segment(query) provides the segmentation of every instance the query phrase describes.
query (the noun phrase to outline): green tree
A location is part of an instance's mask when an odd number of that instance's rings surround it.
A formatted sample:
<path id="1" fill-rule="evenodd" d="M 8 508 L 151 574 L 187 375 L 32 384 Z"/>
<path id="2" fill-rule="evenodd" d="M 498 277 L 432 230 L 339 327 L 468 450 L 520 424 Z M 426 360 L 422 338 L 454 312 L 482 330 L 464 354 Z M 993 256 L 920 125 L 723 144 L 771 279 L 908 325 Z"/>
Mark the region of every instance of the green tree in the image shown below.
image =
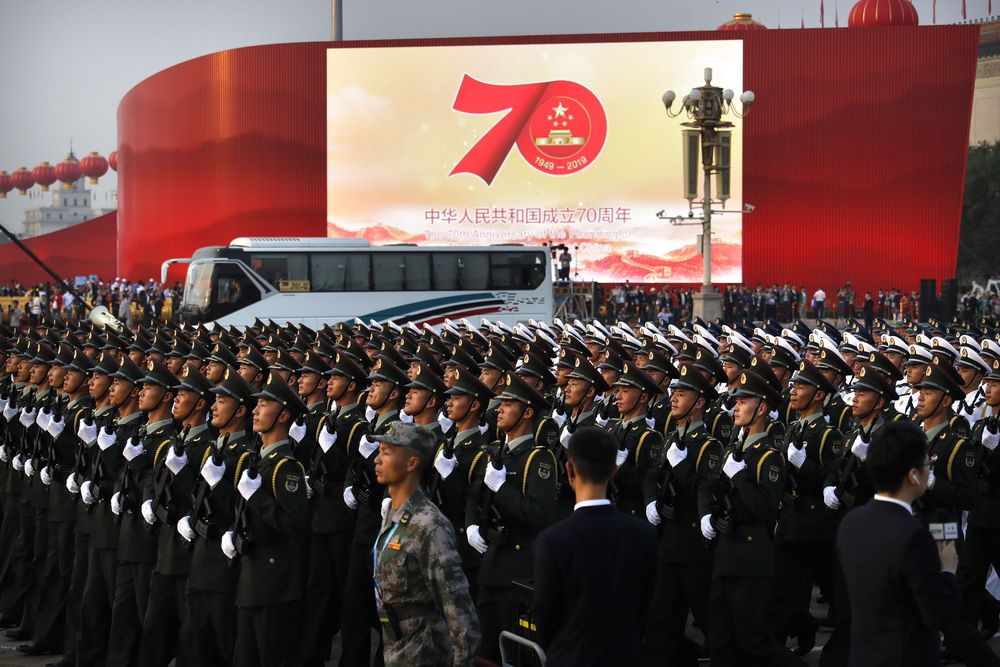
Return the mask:
<path id="1" fill-rule="evenodd" d="M 958 279 L 964 283 L 975 279 L 983 283 L 987 277 L 1000 275 L 1000 142 L 989 144 L 985 142 L 970 148 L 968 158 L 964 200 L 961 224 L 957 272 Z"/>

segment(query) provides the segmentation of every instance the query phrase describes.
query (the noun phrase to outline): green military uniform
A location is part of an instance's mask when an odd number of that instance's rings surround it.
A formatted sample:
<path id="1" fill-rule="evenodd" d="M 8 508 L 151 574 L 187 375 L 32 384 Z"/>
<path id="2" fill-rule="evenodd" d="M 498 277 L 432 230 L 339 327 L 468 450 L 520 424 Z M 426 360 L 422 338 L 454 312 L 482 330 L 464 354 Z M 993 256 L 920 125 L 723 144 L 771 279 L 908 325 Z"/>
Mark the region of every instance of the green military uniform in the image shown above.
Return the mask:
<path id="1" fill-rule="evenodd" d="M 450 522 L 422 491 L 418 490 L 402 507 L 387 514 L 374 546 L 375 558 L 374 577 L 382 611 L 387 621 L 383 625 L 385 667 L 473 665 L 479 638 L 477 619 L 456 547 L 454 530 Z"/>

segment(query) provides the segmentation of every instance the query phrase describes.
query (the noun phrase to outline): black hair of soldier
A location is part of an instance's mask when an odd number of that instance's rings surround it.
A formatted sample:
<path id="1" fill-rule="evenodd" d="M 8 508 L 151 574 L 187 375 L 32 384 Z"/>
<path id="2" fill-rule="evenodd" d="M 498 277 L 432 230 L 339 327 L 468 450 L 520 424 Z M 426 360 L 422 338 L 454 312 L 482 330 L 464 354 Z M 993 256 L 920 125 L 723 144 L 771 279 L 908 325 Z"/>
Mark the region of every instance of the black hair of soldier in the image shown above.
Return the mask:
<path id="1" fill-rule="evenodd" d="M 616 469 L 615 462 L 619 444 L 610 432 L 602 428 L 594 426 L 587 426 L 576 429 L 570 438 L 568 444 L 568 460 L 572 462 L 577 475 L 585 482 L 595 484 L 606 484 L 611 478 Z"/>
<path id="2" fill-rule="evenodd" d="M 877 431 L 873 438 L 866 461 L 866 468 L 869 472 L 877 492 L 894 494 L 901 490 L 912 469 L 922 469 L 925 464 L 928 452 L 926 437 L 922 429 L 916 423 L 904 420 L 890 422 Z"/>

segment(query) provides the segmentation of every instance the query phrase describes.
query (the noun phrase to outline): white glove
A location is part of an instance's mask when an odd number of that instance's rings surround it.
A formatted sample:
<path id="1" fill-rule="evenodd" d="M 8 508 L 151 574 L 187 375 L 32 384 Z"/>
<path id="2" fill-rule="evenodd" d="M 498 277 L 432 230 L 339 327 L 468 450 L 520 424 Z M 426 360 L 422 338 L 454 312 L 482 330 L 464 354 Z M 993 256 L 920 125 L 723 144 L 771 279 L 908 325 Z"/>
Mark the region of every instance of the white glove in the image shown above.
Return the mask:
<path id="1" fill-rule="evenodd" d="M 261 475 L 251 478 L 249 475 L 249 470 L 245 470 L 242 475 L 238 483 L 238 490 L 244 500 L 248 500 L 252 497 L 254 493 L 258 491 L 262 485 Z"/>
<path id="2" fill-rule="evenodd" d="M 144 449 L 141 439 L 138 444 L 134 444 L 134 439 L 130 437 L 127 441 L 122 453 L 123 457 L 129 462 L 139 455 L 143 453 Z"/>
<path id="3" fill-rule="evenodd" d="M 29 477 L 33 476 L 35 471 L 34 467 L 34 463 L 32 458 L 28 458 L 24 464 L 24 471 L 25 475 Z"/>
<path id="4" fill-rule="evenodd" d="M 353 493 L 353 487 L 348 487 L 344 489 L 343 497 L 344 501 L 348 508 L 353 510 L 357 509 L 358 503 Z"/>
<path id="5" fill-rule="evenodd" d="M 115 430 L 108 431 L 106 428 L 101 428 L 97 434 L 96 439 L 97 439 L 97 443 L 101 451 L 105 451 L 117 442 L 117 435 Z"/>
<path id="6" fill-rule="evenodd" d="M 61 417 L 53 418 L 49 423 L 47 430 L 50 435 L 54 438 L 57 438 L 61 435 L 65 428 L 65 420 Z"/>
<path id="7" fill-rule="evenodd" d="M 568 449 L 568 443 L 572 435 L 566 427 L 563 427 L 560 436 L 560 442 L 563 447 Z"/>
<path id="8" fill-rule="evenodd" d="M 26 428 L 27 428 L 34 424 L 37 416 L 37 411 L 33 410 L 23 410 L 19 418 L 20 423 Z"/>
<path id="9" fill-rule="evenodd" d="M 289 435 L 290 439 L 297 443 L 301 442 L 306 433 L 306 426 L 304 422 L 302 423 L 294 422 L 289 430 Z"/>
<path id="10" fill-rule="evenodd" d="M 688 452 L 687 448 L 683 449 L 680 449 L 675 442 L 670 447 L 667 452 L 667 459 L 671 467 L 675 467 L 686 459 Z"/>
<path id="11" fill-rule="evenodd" d="M 53 416 L 51 412 L 48 408 L 44 408 L 39 411 L 38 416 L 36 420 L 36 424 L 43 430 L 47 431 L 49 423 L 50 423 Z"/>
<path id="12" fill-rule="evenodd" d="M 597 425 L 601 427 L 605 427 L 610 419 L 597 415 L 595 418 Z"/>
<path id="13" fill-rule="evenodd" d="M 413 416 L 409 415 L 402 410 L 400 410 L 398 415 L 401 422 L 406 423 L 413 423 Z"/>
<path id="14" fill-rule="evenodd" d="M 20 453 L 14 457 L 12 464 L 13 468 L 18 471 L 23 471 L 23 467 L 24 467 Z"/>
<path id="15" fill-rule="evenodd" d="M 9 455 L 7 449 L 6 444 L 0 444 L 0 461 L 5 463 L 9 461 Z"/>
<path id="16" fill-rule="evenodd" d="M 152 500 L 145 500 L 141 507 L 141 513 L 145 521 L 151 526 L 155 523 L 157 518 L 152 507 Z"/>
<path id="17" fill-rule="evenodd" d="M 175 475 L 187 465 L 188 461 L 186 454 L 183 450 L 180 455 L 176 455 L 175 452 L 174 447 L 170 446 L 168 450 L 165 463 L 168 469 Z"/>
<path id="18" fill-rule="evenodd" d="M 111 498 L 110 503 L 111 511 L 116 515 L 121 514 L 122 509 L 121 496 L 120 492 L 115 492 Z"/>
<path id="19" fill-rule="evenodd" d="M 648 522 L 655 526 L 659 526 L 662 520 L 656 507 L 656 502 L 654 501 L 647 504 L 645 512 Z"/>
<path id="20" fill-rule="evenodd" d="M 377 413 L 371 406 L 366 406 L 365 412 L 365 416 L 366 420 L 370 422 L 372 420 L 376 417 Z"/>
<path id="21" fill-rule="evenodd" d="M 443 413 L 438 416 L 437 421 L 441 427 L 443 433 L 447 433 L 454 425 L 454 421 L 450 419 Z"/>
<path id="22" fill-rule="evenodd" d="M 391 507 L 391 503 L 392 501 L 390 497 L 385 497 L 382 501 L 380 509 L 380 513 L 383 520 L 385 519 Z"/>
<path id="23" fill-rule="evenodd" d="M 495 493 L 499 490 L 499 488 L 506 482 L 507 472 L 505 466 L 498 470 L 491 464 L 489 464 L 486 470 L 484 482 L 489 489 Z"/>
<path id="24" fill-rule="evenodd" d="M 855 439 L 851 447 L 851 453 L 863 462 L 866 460 L 870 444 L 863 441 L 859 434 Z"/>
<path id="25" fill-rule="evenodd" d="M 97 437 L 97 424 L 92 420 L 85 420 L 87 419 L 81 421 L 77 434 L 80 440 L 85 444 L 91 444 Z"/>
<path id="26" fill-rule="evenodd" d="M 325 426 L 320 432 L 318 442 L 323 452 L 326 453 L 330 450 L 337 441 L 338 437 L 337 431 L 330 432 Z"/>
<path id="27" fill-rule="evenodd" d="M 305 474 L 305 484 L 307 500 L 312 498 L 314 494 L 313 488 L 310 484 L 310 476 Z"/>
<path id="28" fill-rule="evenodd" d="M 617 450 L 616 455 L 616 467 L 619 468 L 628 460 L 629 450 L 626 448 Z"/>
<path id="29" fill-rule="evenodd" d="M 66 484 L 66 488 L 69 493 L 74 494 L 80 493 L 80 486 L 77 480 L 77 473 L 72 473 L 67 477 Z"/>
<path id="30" fill-rule="evenodd" d="M 39 471 L 39 475 L 42 483 L 49 487 L 52 483 L 52 479 L 49 466 L 45 466 Z"/>
<path id="31" fill-rule="evenodd" d="M 823 494 L 824 502 L 829 509 L 836 510 L 840 508 L 840 501 L 837 497 L 836 492 L 836 488 L 833 486 L 828 486 L 823 488 Z"/>
<path id="32" fill-rule="evenodd" d="M 701 531 L 705 539 L 710 540 L 714 539 L 717 535 L 716 531 L 711 523 L 711 515 L 706 515 L 701 518 Z"/>
<path id="33" fill-rule="evenodd" d="M 933 466 L 933 462 L 929 469 L 927 487 L 928 490 L 932 490 L 935 484 L 936 480 L 934 473 Z"/>
<path id="34" fill-rule="evenodd" d="M 201 470 L 201 477 L 209 484 L 210 488 L 214 489 L 224 476 L 226 469 L 225 461 L 223 461 L 217 466 L 213 463 L 211 455 L 206 461 Z"/>
<path id="35" fill-rule="evenodd" d="M 567 413 L 559 411 L 555 411 L 551 414 L 553 419 L 558 425 L 561 429 L 563 427 L 567 419 Z"/>
<path id="36" fill-rule="evenodd" d="M 378 443 L 370 440 L 366 435 L 363 435 L 359 443 L 359 450 L 363 458 L 367 459 L 378 450 Z"/>
<path id="37" fill-rule="evenodd" d="M 649 429 L 654 429 L 655 427 L 655 420 L 652 418 L 646 417 L 644 421 Z"/>
<path id="38" fill-rule="evenodd" d="M 0 411 L 6 411 L 8 407 L 9 403 L 9 399 L 6 398 L 1 395 L 0 396 Z"/>
<path id="39" fill-rule="evenodd" d="M 772 410 L 769 414 L 768 416 L 771 421 L 775 421 L 779 419 L 779 412 L 776 410 Z"/>
<path id="40" fill-rule="evenodd" d="M 726 461 L 724 465 L 723 470 L 727 477 L 731 479 L 741 471 L 746 469 L 746 464 L 743 460 L 738 461 L 730 456 Z"/>
<path id="41" fill-rule="evenodd" d="M 443 450 L 436 458 L 434 462 L 434 468 L 439 474 L 442 480 L 447 479 L 457 466 L 457 458 L 453 456 L 449 457 L 446 456 Z"/>
<path id="42" fill-rule="evenodd" d="M 91 481 L 85 481 L 79 488 L 82 501 L 86 504 L 90 505 L 96 502 L 96 497 L 93 492 Z"/>
<path id="43" fill-rule="evenodd" d="M 478 525 L 469 525 L 466 530 L 466 537 L 469 544 L 471 546 L 478 552 L 482 554 L 486 553 L 488 546 L 487 544 L 480 534 L 479 527 Z"/>
<path id="44" fill-rule="evenodd" d="M 233 539 L 234 535 L 234 531 L 226 531 L 221 538 L 221 548 L 226 557 L 230 559 L 236 558 L 238 554 Z"/>
<path id="45" fill-rule="evenodd" d="M 794 443 L 790 443 L 787 450 L 787 457 L 790 463 L 798 470 L 803 465 L 807 458 L 807 454 L 805 446 L 801 448 L 796 447 Z"/>
<path id="46" fill-rule="evenodd" d="M 176 528 L 179 535 L 184 539 L 189 542 L 193 541 L 195 537 L 195 532 L 191 525 L 191 516 L 184 516 L 178 520 Z"/>
<path id="47" fill-rule="evenodd" d="M 984 429 L 982 436 L 982 443 L 987 449 L 991 451 L 995 450 L 998 444 L 1000 444 L 1000 430 L 994 432 L 990 431 L 988 424 Z"/>
<path id="48" fill-rule="evenodd" d="M 4 418 L 9 422 L 13 420 L 14 416 L 18 414 L 17 408 L 12 406 L 7 405 L 3 409 L 2 413 Z"/>
<path id="49" fill-rule="evenodd" d="M 478 428 L 481 434 L 486 434 L 489 429 L 489 425 L 487 424 L 479 424 Z"/>

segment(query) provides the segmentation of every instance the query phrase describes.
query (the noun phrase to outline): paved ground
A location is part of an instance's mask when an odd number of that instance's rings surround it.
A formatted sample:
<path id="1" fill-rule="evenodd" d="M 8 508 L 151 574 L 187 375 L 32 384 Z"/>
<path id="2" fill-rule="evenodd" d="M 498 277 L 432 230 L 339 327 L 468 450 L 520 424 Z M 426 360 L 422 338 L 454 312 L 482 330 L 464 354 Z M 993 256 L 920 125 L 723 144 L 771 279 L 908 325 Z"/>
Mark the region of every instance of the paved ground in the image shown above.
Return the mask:
<path id="1" fill-rule="evenodd" d="M 48 663 L 58 661 L 60 656 L 50 656 L 29 658 L 22 655 L 16 651 L 16 645 L 20 643 L 8 640 L 0 632 L 0 667 L 22 667 L 27 666 L 40 667 Z M 829 636 L 829 631 L 821 631 L 817 637 L 817 647 L 805 658 L 810 666 L 817 666 L 821 648 Z M 1000 635 L 997 635 L 989 642 L 994 651 L 1000 654 Z M 336 660 L 339 656 L 339 647 L 335 641 L 333 659 L 327 664 L 336 666 Z M 820 613 L 822 609 L 816 608 L 813 613 Z M 954 663 L 959 667 L 959 663 Z"/>

